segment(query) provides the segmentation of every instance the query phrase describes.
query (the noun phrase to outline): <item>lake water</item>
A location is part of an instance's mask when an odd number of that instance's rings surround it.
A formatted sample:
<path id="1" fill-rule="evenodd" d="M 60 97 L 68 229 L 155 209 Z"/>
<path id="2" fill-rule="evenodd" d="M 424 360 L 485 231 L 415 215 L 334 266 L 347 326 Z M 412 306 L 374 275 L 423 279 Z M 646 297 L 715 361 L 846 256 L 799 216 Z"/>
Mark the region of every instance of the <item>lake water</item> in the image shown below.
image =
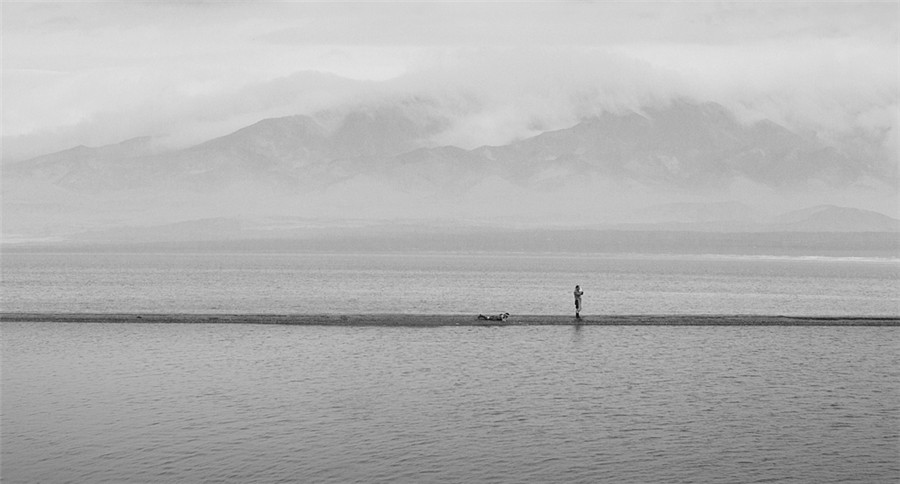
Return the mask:
<path id="1" fill-rule="evenodd" d="M 585 314 L 745 314 L 820 316 L 900 316 L 900 259 L 769 257 L 474 254 L 330 254 L 179 253 L 137 254 L 70 253 L 59 254 L 7 252 L 2 255 L 3 311 L 33 312 L 268 313 L 305 313 L 470 314 L 509 312 L 513 314 L 571 314 L 574 285 L 583 286 Z"/>
<path id="2" fill-rule="evenodd" d="M 896 483 L 900 477 L 900 327 L 460 327 L 414 328 L 186 324 L 4 323 L 2 330 L 2 478 L 5 483 L 46 482 L 575 482 L 745 482 Z"/>

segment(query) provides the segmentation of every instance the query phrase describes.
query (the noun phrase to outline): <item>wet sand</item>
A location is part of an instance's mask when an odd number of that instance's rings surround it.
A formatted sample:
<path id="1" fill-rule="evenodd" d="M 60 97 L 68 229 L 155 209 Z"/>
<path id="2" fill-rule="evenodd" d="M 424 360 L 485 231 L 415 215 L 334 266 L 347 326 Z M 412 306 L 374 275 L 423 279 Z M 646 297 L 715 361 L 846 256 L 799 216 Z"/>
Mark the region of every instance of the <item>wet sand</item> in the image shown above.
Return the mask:
<path id="1" fill-rule="evenodd" d="M 175 314 L 153 313 L 149 314 L 129 313 L 0 313 L 0 322 L 106 323 L 161 323 L 184 324 L 262 324 L 340 326 L 403 326 L 426 327 L 457 326 L 530 326 L 534 325 L 661 326 L 900 326 L 900 317 L 888 316 L 867 316 L 863 317 L 847 316 L 832 317 L 761 315 L 585 315 L 579 320 L 573 316 L 551 315 L 512 315 L 504 322 L 479 320 L 476 315 L 353 314 L 344 315 L 328 314 Z"/>

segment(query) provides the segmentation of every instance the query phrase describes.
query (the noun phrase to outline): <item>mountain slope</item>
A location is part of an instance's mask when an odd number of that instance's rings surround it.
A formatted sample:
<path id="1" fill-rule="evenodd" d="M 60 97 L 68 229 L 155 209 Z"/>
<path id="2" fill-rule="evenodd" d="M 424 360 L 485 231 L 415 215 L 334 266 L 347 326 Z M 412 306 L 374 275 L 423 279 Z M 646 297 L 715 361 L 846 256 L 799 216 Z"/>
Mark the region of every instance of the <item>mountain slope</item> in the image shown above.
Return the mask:
<path id="1" fill-rule="evenodd" d="M 868 174 L 881 177 L 881 174 L 868 172 L 852 159 L 811 136 L 802 136 L 770 122 L 742 125 L 720 105 L 679 102 L 663 108 L 648 109 L 641 113 L 618 115 L 609 113 L 583 121 L 573 127 L 545 133 L 504 146 L 480 147 L 465 155 L 470 164 L 482 167 L 484 176 L 495 174 L 526 185 L 553 185 L 574 177 L 595 176 L 610 179 L 623 179 L 690 189 L 707 189 L 740 178 L 775 188 L 784 188 L 813 181 L 822 181 L 831 185 L 844 186 Z M 417 163 L 426 163 L 430 153 L 423 151 Z M 477 163 L 472 161 L 473 156 L 481 160 Z"/>
<path id="2" fill-rule="evenodd" d="M 354 173 L 343 173 L 350 159 L 357 168 L 364 168 L 370 158 L 391 156 L 415 149 L 428 144 L 428 137 L 441 128 L 443 121 L 438 117 L 420 113 L 424 107 L 382 106 L 343 113 L 328 112 L 316 117 L 300 115 L 263 120 L 225 136 L 184 149 L 164 153 L 128 152 L 116 145 L 93 148 L 81 147 L 17 163 L 8 169 L 11 176 L 38 179 L 73 190 L 94 192 L 119 189 L 156 188 L 162 186 L 209 190 L 250 182 L 285 188 L 333 183 L 346 178 Z"/>
<path id="3" fill-rule="evenodd" d="M 98 148 L 80 147 L 3 167 L 4 230 L 60 230 L 58 222 L 77 227 L 152 220 L 161 223 L 244 214 L 249 217 L 284 216 L 341 219 L 408 217 L 433 220 L 450 219 L 557 225 L 619 223 L 704 224 L 704 228 L 753 226 L 760 199 L 777 196 L 787 200 L 811 186 L 825 188 L 803 201 L 774 205 L 781 209 L 829 202 L 828 197 L 858 183 L 878 197 L 867 206 L 896 202 L 897 181 L 868 160 L 859 160 L 811 134 L 794 132 L 771 122 L 741 123 L 721 105 L 682 101 L 626 113 L 604 113 L 561 129 L 499 145 L 469 149 L 435 145 L 436 136 L 453 127 L 453 118 L 428 100 L 410 99 L 387 104 L 263 120 L 227 135 L 184 149 L 161 152 L 149 138 Z M 891 228 L 891 223 L 870 218 L 854 226 L 860 215 L 813 214 L 803 220 L 779 222 L 784 230 Z M 671 206 L 635 215 L 634 208 L 686 201 L 706 203 L 705 208 Z M 722 200 L 743 202 L 748 207 L 714 205 Z M 748 187 L 743 198 L 736 196 L 735 186 Z M 828 217 L 845 221 L 829 225 Z"/>
<path id="4" fill-rule="evenodd" d="M 23 178 L 74 189 L 91 190 L 98 188 L 107 189 L 120 187 L 136 173 L 141 171 L 140 166 L 141 160 L 159 153 L 161 149 L 152 137 L 133 138 L 117 144 L 98 147 L 79 146 L 74 148 L 11 164 L 4 167 L 4 176 L 11 178 Z M 104 180 L 110 180 L 110 184 L 105 184 Z"/>
<path id="5" fill-rule="evenodd" d="M 175 182 L 205 186 L 253 180 L 277 185 L 322 186 L 362 174 L 376 174 L 400 184 L 434 182 L 432 173 L 474 179 L 495 176 L 532 188 L 564 186 L 570 179 L 584 177 L 622 180 L 687 189 L 709 189 L 739 178 L 781 190 L 818 181 L 839 188 L 866 176 L 883 179 L 887 176 L 809 135 L 800 135 L 768 121 L 744 125 L 719 105 L 676 102 L 664 107 L 646 108 L 642 113 L 606 114 L 585 120 L 569 128 L 549 132 L 501 146 L 486 146 L 470 150 L 447 147 L 430 147 L 430 137 L 445 129 L 449 121 L 421 106 L 413 108 L 386 106 L 339 113 L 267 119 L 222 137 L 179 151 L 157 154 L 116 146 L 91 149 L 82 147 L 20 163 L 10 173 L 42 178 L 60 186 L 89 190 Z"/>

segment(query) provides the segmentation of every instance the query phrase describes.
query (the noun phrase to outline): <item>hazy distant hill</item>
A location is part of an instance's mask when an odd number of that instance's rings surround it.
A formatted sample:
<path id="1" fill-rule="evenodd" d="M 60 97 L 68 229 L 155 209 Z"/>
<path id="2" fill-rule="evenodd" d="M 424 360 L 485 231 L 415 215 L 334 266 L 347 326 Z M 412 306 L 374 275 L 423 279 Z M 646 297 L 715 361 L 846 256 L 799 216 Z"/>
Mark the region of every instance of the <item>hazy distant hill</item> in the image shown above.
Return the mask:
<path id="1" fill-rule="evenodd" d="M 896 232 L 738 232 L 617 230 L 603 229 L 518 229 L 498 227 L 450 227 L 438 224 L 368 224 L 357 226 L 286 227 L 281 231 L 261 230 L 259 226 L 226 219 L 212 219 L 163 226 L 99 231 L 81 234 L 64 243 L 37 245 L 36 250 L 109 251 L 240 251 L 289 253 L 294 252 L 377 252 L 483 252 L 653 254 L 710 254 L 731 255 L 865 257 L 900 258 L 900 241 Z"/>
<path id="2" fill-rule="evenodd" d="M 479 149 L 521 176 L 536 176 L 549 167 L 566 169 L 560 176 L 572 176 L 586 172 L 597 172 L 608 177 L 633 179 L 684 186 L 705 186 L 740 176 L 769 185 L 778 186 L 814 178 L 822 178 L 838 182 L 847 182 L 860 175 L 860 170 L 850 161 L 813 138 L 800 136 L 768 121 L 744 126 L 717 104 L 696 104 L 681 102 L 662 108 L 647 109 L 643 112 L 621 115 L 607 114 L 586 120 L 571 128 L 545 133 L 504 147 Z"/>
<path id="3" fill-rule="evenodd" d="M 867 210 L 829 205 L 816 206 L 782 213 L 774 217 L 767 217 L 745 204 L 736 202 L 718 203 L 686 203 L 682 202 L 652 206 L 635 212 L 634 219 L 641 222 L 630 224 L 618 224 L 619 228 L 634 230 L 676 230 L 733 232 L 900 232 L 900 220 L 875 212 Z"/>
<path id="4" fill-rule="evenodd" d="M 147 185 L 162 181 L 216 185 L 251 180 L 290 186 L 322 185 L 371 172 L 398 184 L 448 182 L 447 174 L 457 179 L 495 176 L 523 186 L 559 185 L 574 177 L 593 176 L 691 188 L 711 186 L 740 177 L 777 188 L 818 179 L 840 187 L 863 176 L 883 177 L 810 135 L 799 135 L 768 121 L 743 125 L 718 104 L 678 102 L 668 105 L 625 114 L 607 114 L 584 120 L 573 127 L 549 132 L 501 146 L 487 146 L 470 150 L 432 146 L 430 139 L 447 126 L 448 121 L 425 106 L 370 108 L 342 113 L 267 119 L 230 134 L 186 149 L 153 155 L 130 143 L 98 148 L 77 148 L 12 165 L 10 174 L 45 178 L 60 186 L 89 190 Z"/>
<path id="5" fill-rule="evenodd" d="M 893 232 L 900 231 L 900 220 L 896 219 L 871 211 L 826 205 L 827 206 L 818 206 L 786 213 L 777 217 L 770 226 L 772 230 L 808 232 Z"/>
<path id="6" fill-rule="evenodd" d="M 518 184 L 537 188 L 562 186 L 574 178 L 591 177 L 638 182 L 687 189 L 714 187 L 738 178 L 777 188 L 818 180 L 838 187 L 847 185 L 865 175 L 882 176 L 810 135 L 799 135 L 768 121 L 747 125 L 739 122 L 720 105 L 677 102 L 665 107 L 648 109 L 640 113 L 606 114 L 585 120 L 569 128 L 547 132 L 502 146 L 487 146 L 468 151 L 443 148 L 424 149 L 402 155 L 390 161 L 388 173 L 405 182 L 410 174 L 415 182 L 429 182 L 430 173 L 453 173 L 462 168 L 469 178 L 495 176 Z"/>
<path id="7" fill-rule="evenodd" d="M 900 257 L 900 221 L 871 211 L 830 206 L 814 207 L 782 214 L 770 220 L 749 217 L 750 208 L 740 204 L 697 204 L 679 203 L 654 207 L 651 213 L 689 215 L 675 222 L 663 215 L 656 223 L 624 224 L 573 229 L 519 229 L 478 225 L 459 225 L 428 222 L 412 223 L 316 223 L 298 219 L 242 220 L 231 218 L 204 219 L 152 226 L 108 228 L 80 233 L 73 240 L 88 243 L 100 242 L 138 244 L 165 242 L 219 242 L 281 240 L 284 247 L 291 247 L 291 240 L 297 241 L 295 246 L 323 250 L 330 246 L 350 250 L 365 250 L 367 240 L 386 250 L 400 250 L 406 248 L 453 250 L 500 250 L 504 242 L 510 249 L 521 248 L 544 251 L 585 249 L 624 252 L 640 248 L 681 253 L 694 253 L 701 250 L 716 254 L 715 241 L 727 242 L 723 253 L 766 253 L 766 247 L 772 250 L 786 248 L 778 242 L 791 243 L 791 250 L 799 252 L 804 244 L 835 253 L 874 250 Z M 523 241 L 515 239 L 522 234 L 542 240 Z M 786 237 L 785 233 L 815 233 L 808 235 Z M 860 235 L 859 244 L 854 244 L 852 234 Z M 462 245 L 454 248 L 454 239 Z M 591 241 L 596 236 L 603 240 Z"/>
<path id="8" fill-rule="evenodd" d="M 434 140 L 453 125 L 453 116 L 426 99 L 408 99 L 391 103 L 263 120 L 228 135 L 180 150 L 162 151 L 150 137 L 97 148 L 80 147 L 4 166 L 3 181 L 4 234 L 63 234 L 104 227 L 174 223 L 200 218 L 290 216 L 333 219 L 414 217 L 423 220 L 493 220 L 510 224 L 583 224 L 616 216 L 643 229 L 729 231 L 756 230 L 768 222 L 757 219 L 756 208 L 742 203 L 671 204 L 683 198 L 698 199 L 708 192 L 730 198 L 729 186 L 737 185 L 786 197 L 815 185 L 836 193 L 857 182 L 873 193 L 896 193 L 897 180 L 875 168 L 884 164 L 858 159 L 808 133 L 797 133 L 769 121 L 742 124 L 721 105 L 683 101 L 622 113 L 607 113 L 582 120 L 575 125 L 504 144 L 470 149 L 437 145 Z M 791 231 L 896 231 L 896 221 L 877 214 L 831 209 L 780 219 L 771 227 Z M 629 212 L 638 205 L 655 205 L 645 211 Z"/>
<path id="9" fill-rule="evenodd" d="M 709 203 L 693 203 L 682 202 L 656 205 L 635 211 L 635 218 L 645 223 L 705 223 L 728 222 L 759 223 L 761 216 L 752 208 L 743 203 L 735 202 Z"/>
<path id="10" fill-rule="evenodd" d="M 97 187 L 98 182 L 105 188 L 119 189 L 124 185 L 131 185 L 127 181 L 140 171 L 140 161 L 159 153 L 161 149 L 152 137 L 142 137 L 129 140 L 116 144 L 98 147 L 80 146 L 59 152 L 4 166 L 4 176 L 14 180 L 24 178 L 49 183 L 61 187 L 79 189 L 92 189 Z"/>
<path id="11" fill-rule="evenodd" d="M 302 115 L 263 120 L 230 134 L 185 149 L 161 153 L 138 149 L 132 142 L 96 148 L 81 147 L 9 165 L 7 173 L 15 177 L 28 177 L 45 181 L 74 190 L 96 192 L 100 191 L 163 186 L 193 189 L 214 189 L 251 181 L 279 188 L 287 188 L 331 183 L 367 169 L 370 158 L 390 156 L 416 149 L 426 144 L 428 138 L 441 128 L 441 120 L 410 109 L 388 106 L 341 113 L 329 111 L 316 118 Z M 151 143 L 147 137 L 143 144 Z"/>

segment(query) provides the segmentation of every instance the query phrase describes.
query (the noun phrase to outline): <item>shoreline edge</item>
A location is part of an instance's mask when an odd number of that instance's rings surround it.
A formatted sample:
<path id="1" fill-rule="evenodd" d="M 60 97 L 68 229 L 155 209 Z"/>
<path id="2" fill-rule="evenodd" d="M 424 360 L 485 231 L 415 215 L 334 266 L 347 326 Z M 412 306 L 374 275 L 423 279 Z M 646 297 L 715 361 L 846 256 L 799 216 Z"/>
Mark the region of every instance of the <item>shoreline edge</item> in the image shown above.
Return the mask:
<path id="1" fill-rule="evenodd" d="M 580 320 L 572 316 L 550 315 L 511 315 L 507 321 L 490 321 L 478 320 L 476 315 L 440 314 L 274 314 L 257 313 L 249 314 L 221 313 L 73 313 L 51 312 L 1 312 L 0 322 L 89 323 L 158 323 L 181 324 L 254 324 L 328 326 L 403 326 L 426 327 L 459 326 L 528 326 L 551 325 L 580 326 L 900 326 L 900 316 L 814 316 L 758 315 L 585 315 Z"/>

